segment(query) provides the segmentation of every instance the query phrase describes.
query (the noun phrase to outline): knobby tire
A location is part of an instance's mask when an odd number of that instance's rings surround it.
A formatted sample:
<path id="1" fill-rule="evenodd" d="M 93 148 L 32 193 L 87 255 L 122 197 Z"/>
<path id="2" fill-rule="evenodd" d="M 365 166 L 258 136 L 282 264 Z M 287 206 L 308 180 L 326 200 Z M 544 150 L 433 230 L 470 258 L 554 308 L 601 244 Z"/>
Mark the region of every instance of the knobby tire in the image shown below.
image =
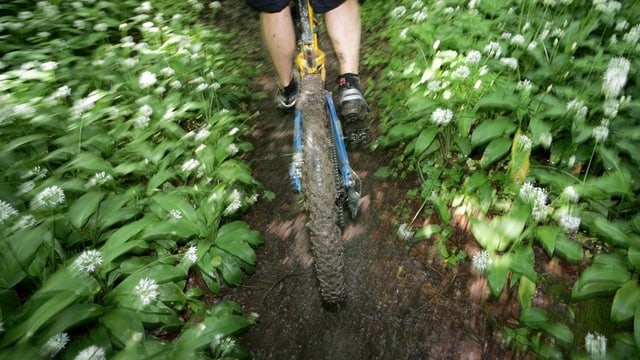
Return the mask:
<path id="1" fill-rule="evenodd" d="M 312 253 L 314 257 L 314 266 L 319 284 L 320 294 L 323 301 L 329 304 L 338 304 L 346 298 L 345 280 L 343 255 L 344 251 L 341 239 L 341 231 L 337 224 L 338 208 L 336 204 L 337 192 L 334 174 L 334 168 L 331 158 L 331 143 L 325 106 L 323 82 L 319 75 L 306 75 L 301 80 L 301 91 L 298 101 L 298 106 L 302 113 L 303 125 L 303 147 L 302 186 Z"/>

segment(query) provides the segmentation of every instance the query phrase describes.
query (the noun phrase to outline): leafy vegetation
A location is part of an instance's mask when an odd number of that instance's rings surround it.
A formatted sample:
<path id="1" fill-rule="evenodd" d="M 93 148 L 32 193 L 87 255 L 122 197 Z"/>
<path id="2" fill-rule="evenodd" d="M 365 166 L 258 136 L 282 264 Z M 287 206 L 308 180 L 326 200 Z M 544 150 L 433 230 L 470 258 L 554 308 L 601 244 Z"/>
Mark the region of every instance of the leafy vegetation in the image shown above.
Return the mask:
<path id="1" fill-rule="evenodd" d="M 374 146 L 402 149 L 393 169 L 387 168 L 381 173 L 420 177 L 419 197 L 433 206 L 443 225 L 414 230 L 412 222 L 399 225 L 400 237 L 437 238 L 436 244 L 440 249 L 450 233 L 452 216 L 469 218 L 471 232 L 483 250 L 473 256 L 472 266 L 487 278 L 491 293 L 497 298 L 504 291 L 517 291 L 521 306 L 520 327 L 504 330 L 511 343 L 546 359 L 589 355 L 597 359 L 607 354 L 623 357 L 640 354 L 639 261 L 640 219 L 637 214 L 640 170 L 639 123 L 640 102 L 632 96 L 638 92 L 637 75 L 640 32 L 640 6 L 631 2 L 596 0 L 588 3 L 568 0 L 474 1 L 437 1 L 433 2 L 413 1 L 367 4 L 364 13 L 378 20 L 371 24 L 374 41 L 387 43 L 385 50 L 367 55 L 365 66 L 384 68 L 381 81 L 370 84 L 370 96 L 376 97 L 383 135 Z M 546 275 L 535 265 L 538 247 L 550 258 L 559 258 L 569 263 L 586 266 L 570 293 L 576 307 L 581 301 L 598 297 L 613 298 L 610 313 L 616 331 L 604 334 L 596 322 L 585 334 L 573 328 L 571 321 L 560 323 L 532 303 L 536 291 L 543 291 Z M 455 265 L 459 260 L 455 251 L 440 251 L 446 261 Z"/>
<path id="2" fill-rule="evenodd" d="M 231 55 L 225 45 L 234 36 L 196 23 L 205 6 L 197 2 L 79 1 L 10 1 L 0 4 L 0 158 L 0 352 L 3 358 L 48 358 L 58 355 L 67 358 L 198 358 L 205 355 L 243 357 L 248 355 L 232 337 L 252 325 L 256 317 L 243 315 L 238 304 L 223 301 L 210 306 L 203 301 L 201 287 L 187 285 L 190 273 L 203 280 L 209 291 L 217 295 L 223 286 L 240 284 L 244 273 L 253 271 L 256 259 L 252 248 L 261 244 L 261 235 L 236 217 L 256 200 L 260 187 L 237 154 L 253 149 L 241 136 L 249 129 L 243 103 L 249 98 L 246 67 Z M 221 3 L 212 1 L 209 11 L 215 12 Z"/>

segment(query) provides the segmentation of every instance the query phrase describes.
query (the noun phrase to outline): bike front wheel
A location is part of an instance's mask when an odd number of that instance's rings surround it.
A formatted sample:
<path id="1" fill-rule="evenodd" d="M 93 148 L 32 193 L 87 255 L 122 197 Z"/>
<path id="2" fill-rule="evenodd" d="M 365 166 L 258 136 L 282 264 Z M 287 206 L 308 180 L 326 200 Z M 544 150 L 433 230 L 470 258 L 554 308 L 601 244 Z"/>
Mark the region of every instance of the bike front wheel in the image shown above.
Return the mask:
<path id="1" fill-rule="evenodd" d="M 338 208 L 336 203 L 337 193 L 332 156 L 332 150 L 333 144 L 330 137 L 325 106 L 323 81 L 319 75 L 306 75 L 301 80 L 301 91 L 298 101 L 298 107 L 302 113 L 303 125 L 302 133 L 303 143 L 302 188 L 312 251 L 314 258 L 314 266 L 319 284 L 321 299 L 328 304 L 338 304 L 346 298 L 342 237 L 341 231 L 337 224 Z"/>

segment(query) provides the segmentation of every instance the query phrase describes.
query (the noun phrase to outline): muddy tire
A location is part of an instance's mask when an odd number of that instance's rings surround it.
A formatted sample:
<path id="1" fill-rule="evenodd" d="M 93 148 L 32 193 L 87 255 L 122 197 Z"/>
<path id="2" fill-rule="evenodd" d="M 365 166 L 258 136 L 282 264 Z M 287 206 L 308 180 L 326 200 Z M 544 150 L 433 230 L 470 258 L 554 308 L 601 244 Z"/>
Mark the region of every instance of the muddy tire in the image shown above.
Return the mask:
<path id="1" fill-rule="evenodd" d="M 298 107 L 302 110 L 303 128 L 303 150 L 302 185 L 308 227 L 316 274 L 319 284 L 321 298 L 325 303 L 334 304 L 342 302 L 346 296 L 343 254 L 344 250 L 341 240 L 341 231 L 337 224 L 337 217 L 338 211 L 336 203 L 337 192 L 331 155 L 331 143 L 328 130 L 328 124 L 323 93 L 323 83 L 319 75 L 308 75 L 301 80 L 301 91 L 298 101 Z"/>

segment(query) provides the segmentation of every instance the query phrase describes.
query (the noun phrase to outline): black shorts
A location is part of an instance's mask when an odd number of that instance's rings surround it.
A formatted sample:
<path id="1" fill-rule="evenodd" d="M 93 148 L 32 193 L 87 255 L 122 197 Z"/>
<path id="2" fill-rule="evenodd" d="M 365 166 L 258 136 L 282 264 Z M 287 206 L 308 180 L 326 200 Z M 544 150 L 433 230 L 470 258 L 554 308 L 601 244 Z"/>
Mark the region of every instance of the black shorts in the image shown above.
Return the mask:
<path id="1" fill-rule="evenodd" d="M 247 0 L 250 6 L 259 11 L 264 12 L 272 13 L 279 12 L 291 3 L 291 0 Z M 311 3 L 316 13 L 323 13 L 332 10 L 340 5 L 347 0 L 311 0 Z"/>

